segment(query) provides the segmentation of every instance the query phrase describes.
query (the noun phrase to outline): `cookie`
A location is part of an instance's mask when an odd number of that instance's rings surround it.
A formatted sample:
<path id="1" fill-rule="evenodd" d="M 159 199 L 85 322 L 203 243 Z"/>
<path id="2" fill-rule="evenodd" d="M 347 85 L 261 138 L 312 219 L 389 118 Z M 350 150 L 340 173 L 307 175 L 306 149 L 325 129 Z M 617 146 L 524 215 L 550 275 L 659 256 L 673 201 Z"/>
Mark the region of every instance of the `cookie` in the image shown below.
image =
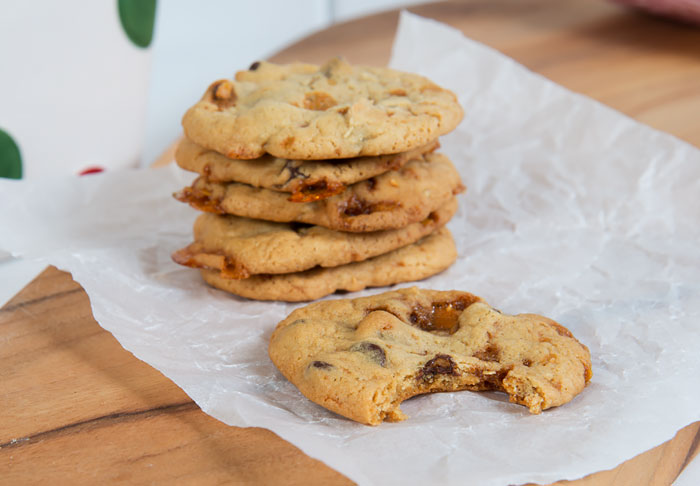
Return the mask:
<path id="1" fill-rule="evenodd" d="M 251 160 L 230 159 L 216 152 L 204 148 L 184 138 L 178 146 L 175 156 L 175 160 L 181 168 L 204 175 L 208 180 L 216 182 L 239 182 L 262 188 L 291 193 L 288 199 L 293 202 L 310 202 L 329 197 L 344 191 L 347 186 L 391 170 L 399 169 L 409 161 L 425 153 L 431 152 L 439 146 L 437 140 L 407 152 L 389 155 L 320 161 L 290 160 L 267 155 Z"/>
<path id="2" fill-rule="evenodd" d="M 506 392 L 512 402 L 526 406 L 533 413 L 564 404 L 580 393 L 592 377 L 590 353 L 567 329 L 548 318 L 533 314 L 506 315 L 491 307 L 479 297 L 466 292 L 426 290 L 411 288 L 353 300 L 335 300 L 315 303 L 296 310 L 278 325 L 270 339 L 269 354 L 274 364 L 309 399 L 339 414 L 364 424 L 377 425 L 384 420 L 395 421 L 406 418 L 399 408 L 401 402 L 413 396 L 434 392 L 466 390 L 496 390 Z"/>
<path id="3" fill-rule="evenodd" d="M 399 228 L 425 219 L 429 214 L 445 204 L 456 194 L 464 190 L 458 173 L 448 158 L 441 154 L 431 153 L 420 156 L 409 162 L 397 171 L 391 171 L 350 186 L 342 193 L 319 201 L 303 203 L 290 203 L 285 194 L 267 189 L 262 189 L 239 183 L 214 183 L 201 176 L 193 184 L 175 195 L 180 201 L 187 202 L 197 209 L 220 214 L 232 214 L 250 218 L 281 222 L 298 222 L 322 226 L 339 231 L 364 232 Z"/>
<path id="4" fill-rule="evenodd" d="M 339 290 L 358 291 L 368 287 L 386 286 L 402 282 L 420 280 L 441 272 L 454 262 L 457 255 L 453 239 L 449 231 L 443 227 L 417 242 L 385 254 L 360 262 L 328 268 L 315 268 L 303 272 L 275 275 L 255 275 L 242 280 L 224 278 L 219 271 L 205 269 L 201 270 L 204 280 L 212 286 L 247 298 L 261 300 L 276 300 L 294 302 L 318 299 Z"/>
<path id="5" fill-rule="evenodd" d="M 306 64 L 277 65 L 265 62 L 256 63 L 247 71 L 238 72 L 234 80 L 220 80 L 211 84 L 200 101 L 187 111 L 182 122 L 186 136 L 195 143 L 233 159 L 254 159 L 268 153 L 276 157 L 291 159 L 330 159 L 380 155 L 403 152 L 422 146 L 455 128 L 462 119 L 463 112 L 453 93 L 416 74 L 405 73 L 387 68 L 352 66 L 342 60 L 334 59 L 320 67 Z"/>
<path id="6" fill-rule="evenodd" d="M 457 210 L 457 202 L 455 197 L 444 206 L 429 214 L 425 220 L 398 229 L 363 233 L 336 232 L 323 227 L 296 223 L 276 223 L 228 215 L 201 214 L 195 222 L 194 229 L 195 242 L 172 254 L 173 260 L 182 265 L 198 268 L 207 268 L 219 271 L 222 277 L 240 279 L 256 274 L 274 274 L 298 272 L 318 266 L 333 267 L 363 260 L 386 253 L 412 243 L 429 234 L 449 221 Z"/>

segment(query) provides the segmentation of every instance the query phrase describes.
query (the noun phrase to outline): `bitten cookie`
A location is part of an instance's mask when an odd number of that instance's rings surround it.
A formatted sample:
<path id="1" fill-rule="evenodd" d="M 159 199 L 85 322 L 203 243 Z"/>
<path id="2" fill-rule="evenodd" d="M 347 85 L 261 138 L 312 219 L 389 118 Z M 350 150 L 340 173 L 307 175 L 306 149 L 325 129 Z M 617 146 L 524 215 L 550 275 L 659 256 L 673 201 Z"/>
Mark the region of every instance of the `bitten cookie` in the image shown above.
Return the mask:
<path id="1" fill-rule="evenodd" d="M 299 223 L 277 223 L 228 215 L 201 214 L 194 224 L 195 242 L 172 254 L 173 260 L 182 265 L 198 268 L 207 268 L 220 271 L 220 277 L 240 279 L 256 274 L 279 274 L 303 271 L 316 266 L 333 267 L 363 260 L 386 253 L 414 242 L 446 224 L 457 210 L 457 202 L 455 198 L 433 212 L 424 220 L 399 229 L 362 233 L 337 232 L 320 226 L 312 226 Z"/>
<path id="2" fill-rule="evenodd" d="M 204 175 L 211 182 L 240 182 L 256 187 L 291 193 L 288 200 L 294 202 L 310 202 L 329 197 L 344 191 L 347 186 L 392 170 L 397 170 L 411 160 L 433 151 L 439 146 L 437 140 L 407 152 L 380 156 L 318 161 L 292 160 L 275 157 L 268 154 L 256 159 L 246 160 L 228 158 L 216 152 L 204 148 L 184 138 L 178 146 L 175 156 L 176 161 L 181 168 Z"/>
<path id="3" fill-rule="evenodd" d="M 309 399 L 337 413 L 364 424 L 377 425 L 384 420 L 397 421 L 406 418 L 399 408 L 401 402 L 413 396 L 432 392 L 466 390 L 497 390 L 506 392 L 512 402 L 526 406 L 532 414 L 566 403 L 583 390 L 592 377 L 590 353 L 567 329 L 548 318 L 532 314 L 506 315 L 491 307 L 480 298 L 466 292 L 425 290 L 410 288 L 364 298 L 318 302 L 296 310 L 278 325 L 270 340 L 269 353 L 274 365 Z"/>
<path id="4" fill-rule="evenodd" d="M 458 172 L 446 156 L 435 153 L 429 153 L 412 160 L 397 171 L 391 171 L 350 186 L 342 193 L 319 201 L 303 203 L 290 203 L 284 193 L 237 183 L 213 183 L 200 176 L 193 184 L 174 195 L 179 200 L 188 203 L 197 209 L 220 214 L 232 214 L 250 218 L 281 222 L 299 222 L 317 225 L 340 231 L 361 232 L 400 228 L 423 219 L 464 190 Z"/>
<path id="5" fill-rule="evenodd" d="M 454 94 L 421 76 L 385 68 L 354 66 L 335 58 L 322 66 L 303 64 L 277 65 L 265 62 L 254 63 L 248 71 L 237 72 L 235 80 L 219 80 L 210 85 L 202 99 L 187 111 L 182 122 L 186 136 L 195 143 L 233 159 L 253 159 L 269 153 L 277 157 L 293 159 L 329 159 L 379 155 L 403 152 L 424 145 L 455 128 L 462 119 L 463 112 Z"/>
<path id="6" fill-rule="evenodd" d="M 386 286 L 402 282 L 420 280 L 441 272 L 455 261 L 457 254 L 453 239 L 449 231 L 443 227 L 426 237 L 414 243 L 388 253 L 360 262 L 328 268 L 316 268 L 302 272 L 276 275 L 256 275 L 240 280 L 223 278 L 220 272 L 212 270 L 201 270 L 204 280 L 211 285 L 234 294 L 256 300 L 304 301 L 317 299 L 339 290 L 358 291 L 368 287 Z"/>

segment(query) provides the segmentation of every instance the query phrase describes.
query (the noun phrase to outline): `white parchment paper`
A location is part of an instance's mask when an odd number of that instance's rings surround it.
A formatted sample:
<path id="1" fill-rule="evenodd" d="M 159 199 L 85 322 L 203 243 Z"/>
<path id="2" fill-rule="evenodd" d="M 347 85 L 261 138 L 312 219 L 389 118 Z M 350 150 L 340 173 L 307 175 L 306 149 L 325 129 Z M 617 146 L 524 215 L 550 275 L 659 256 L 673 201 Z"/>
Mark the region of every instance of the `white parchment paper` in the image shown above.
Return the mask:
<path id="1" fill-rule="evenodd" d="M 672 437 L 678 429 L 700 418 L 700 250 L 700 151 L 669 135 L 655 131 L 580 95 L 575 95 L 445 25 L 403 13 L 391 63 L 396 68 L 423 73 L 457 93 L 467 113 L 461 127 L 443 139 L 443 150 L 454 160 L 468 189 L 450 226 L 457 240 L 460 260 L 443 274 L 417 284 L 422 287 L 469 290 L 508 313 L 531 312 L 547 315 L 567 326 L 592 352 L 594 376 L 590 386 L 571 403 L 535 416 L 498 394 L 467 392 L 418 397 L 403 404 L 409 420 L 371 428 L 343 419 L 308 401 L 276 371 L 266 355 L 267 339 L 276 324 L 298 305 L 246 301 L 205 286 L 195 271 L 172 264 L 169 254 L 188 243 L 195 212 L 169 196 L 194 178 L 174 168 L 118 172 L 87 177 L 24 182 L 0 181 L 0 246 L 26 258 L 41 258 L 71 272 L 89 295 L 95 318 L 130 352 L 155 367 L 183 388 L 206 412 L 230 425 L 266 427 L 361 484 L 461 484 L 500 485 L 573 479 L 614 466 Z M 373 289 L 352 296 L 369 295 L 386 289 Z"/>

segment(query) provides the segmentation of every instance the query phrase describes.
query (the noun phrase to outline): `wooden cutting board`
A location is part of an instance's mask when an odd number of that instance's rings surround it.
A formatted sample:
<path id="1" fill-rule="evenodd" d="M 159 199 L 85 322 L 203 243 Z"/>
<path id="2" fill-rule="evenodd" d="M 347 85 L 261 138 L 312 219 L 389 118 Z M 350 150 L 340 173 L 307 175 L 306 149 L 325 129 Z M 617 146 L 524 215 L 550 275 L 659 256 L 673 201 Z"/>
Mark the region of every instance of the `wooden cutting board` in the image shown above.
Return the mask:
<path id="1" fill-rule="evenodd" d="M 0 484 L 97 484 L 113 481 L 129 483 L 337 484 L 352 484 L 348 479 L 264 429 L 228 427 L 203 413 L 183 391 L 160 373 L 134 357 L 94 321 L 86 293 L 68 274 L 50 267 L 0 310 Z M 464 2 L 432 4 L 410 10 L 458 27 L 473 38 L 497 48 L 532 69 L 569 88 L 591 96 L 635 118 L 700 146 L 700 30 L 589 0 L 474 0 Z M 331 27 L 294 45 L 274 56 L 277 61 L 305 60 L 319 62 L 339 53 L 354 62 L 382 65 L 387 62 L 398 13 L 391 12 Z M 699 450 L 700 422 L 683 428 L 675 438 L 609 471 L 598 472 L 580 480 L 565 483 L 578 486 L 619 485 L 668 485 Z"/>

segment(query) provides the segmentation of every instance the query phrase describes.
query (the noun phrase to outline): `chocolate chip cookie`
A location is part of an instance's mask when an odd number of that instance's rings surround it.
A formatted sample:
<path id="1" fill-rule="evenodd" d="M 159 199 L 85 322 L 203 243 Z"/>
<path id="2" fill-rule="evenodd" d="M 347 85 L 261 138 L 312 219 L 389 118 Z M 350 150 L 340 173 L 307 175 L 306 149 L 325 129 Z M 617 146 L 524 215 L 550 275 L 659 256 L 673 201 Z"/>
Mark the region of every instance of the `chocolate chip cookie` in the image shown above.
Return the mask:
<path id="1" fill-rule="evenodd" d="M 181 168 L 201 174 L 212 182 L 240 182 L 256 187 L 290 193 L 288 200 L 294 202 L 310 202 L 329 197 L 344 191 L 347 186 L 392 170 L 396 170 L 417 157 L 435 150 L 440 145 L 436 140 L 410 151 L 396 154 L 359 158 L 316 161 L 283 159 L 266 154 L 259 158 L 246 160 L 228 158 L 214 151 L 206 149 L 184 138 L 178 146 L 175 156 L 176 161 Z"/>
<path id="2" fill-rule="evenodd" d="M 359 299 L 318 302 L 296 310 L 278 325 L 270 340 L 269 353 L 274 365 L 309 399 L 339 414 L 364 424 L 377 425 L 384 420 L 397 421 L 406 418 L 399 408 L 401 402 L 413 396 L 434 392 L 466 390 L 494 390 L 506 392 L 511 402 L 524 405 L 535 415 L 548 408 L 565 404 L 581 392 L 592 377 L 590 353 L 566 328 L 548 318 L 533 314 L 506 315 L 493 308 L 476 295 L 457 291 L 436 291 L 410 288 Z"/>
<path id="3" fill-rule="evenodd" d="M 457 202 L 455 198 L 428 215 L 426 219 L 398 229 L 363 233 L 336 232 L 323 227 L 296 223 L 277 223 L 228 215 L 202 214 L 196 221 L 194 227 L 195 242 L 172 254 L 176 262 L 186 266 L 218 270 L 223 278 L 241 279 L 256 274 L 277 274 L 303 271 L 317 266 L 332 267 L 365 260 L 388 252 L 412 243 L 429 234 L 449 221 L 457 209 Z"/>
<path id="4" fill-rule="evenodd" d="M 281 158 L 314 160 L 372 156 L 404 152 L 422 146 L 455 128 L 462 119 L 463 112 L 454 94 L 420 75 L 401 72 L 387 68 L 354 66 L 335 58 L 322 66 L 303 64 L 277 65 L 265 62 L 255 63 L 249 70 L 238 72 L 233 80 L 223 79 L 211 84 L 200 101 L 187 111 L 182 122 L 186 136 L 195 143 L 233 159 L 254 159 L 268 153 Z"/>
<path id="5" fill-rule="evenodd" d="M 387 253 L 359 262 L 328 268 L 317 267 L 303 272 L 273 275 L 255 275 L 245 279 L 236 279 L 224 278 L 219 271 L 205 269 L 201 270 L 204 280 L 213 286 L 240 296 L 258 300 L 303 301 L 318 299 L 339 290 L 358 291 L 368 287 L 386 286 L 402 282 L 420 280 L 441 272 L 454 262 L 457 255 L 453 239 L 449 231 L 443 227 L 417 242 Z"/>
<path id="6" fill-rule="evenodd" d="M 339 231 L 364 232 L 399 228 L 425 219 L 429 214 L 445 204 L 455 195 L 464 190 L 458 173 L 447 157 L 438 153 L 429 153 L 418 156 L 396 171 L 391 171 L 349 186 L 344 192 L 326 199 L 304 203 L 290 203 L 284 193 L 237 183 L 214 183 L 201 176 L 191 185 L 174 196 L 198 209 L 219 214 L 232 214 L 245 217 L 280 222 L 298 222 L 322 226 Z"/>

